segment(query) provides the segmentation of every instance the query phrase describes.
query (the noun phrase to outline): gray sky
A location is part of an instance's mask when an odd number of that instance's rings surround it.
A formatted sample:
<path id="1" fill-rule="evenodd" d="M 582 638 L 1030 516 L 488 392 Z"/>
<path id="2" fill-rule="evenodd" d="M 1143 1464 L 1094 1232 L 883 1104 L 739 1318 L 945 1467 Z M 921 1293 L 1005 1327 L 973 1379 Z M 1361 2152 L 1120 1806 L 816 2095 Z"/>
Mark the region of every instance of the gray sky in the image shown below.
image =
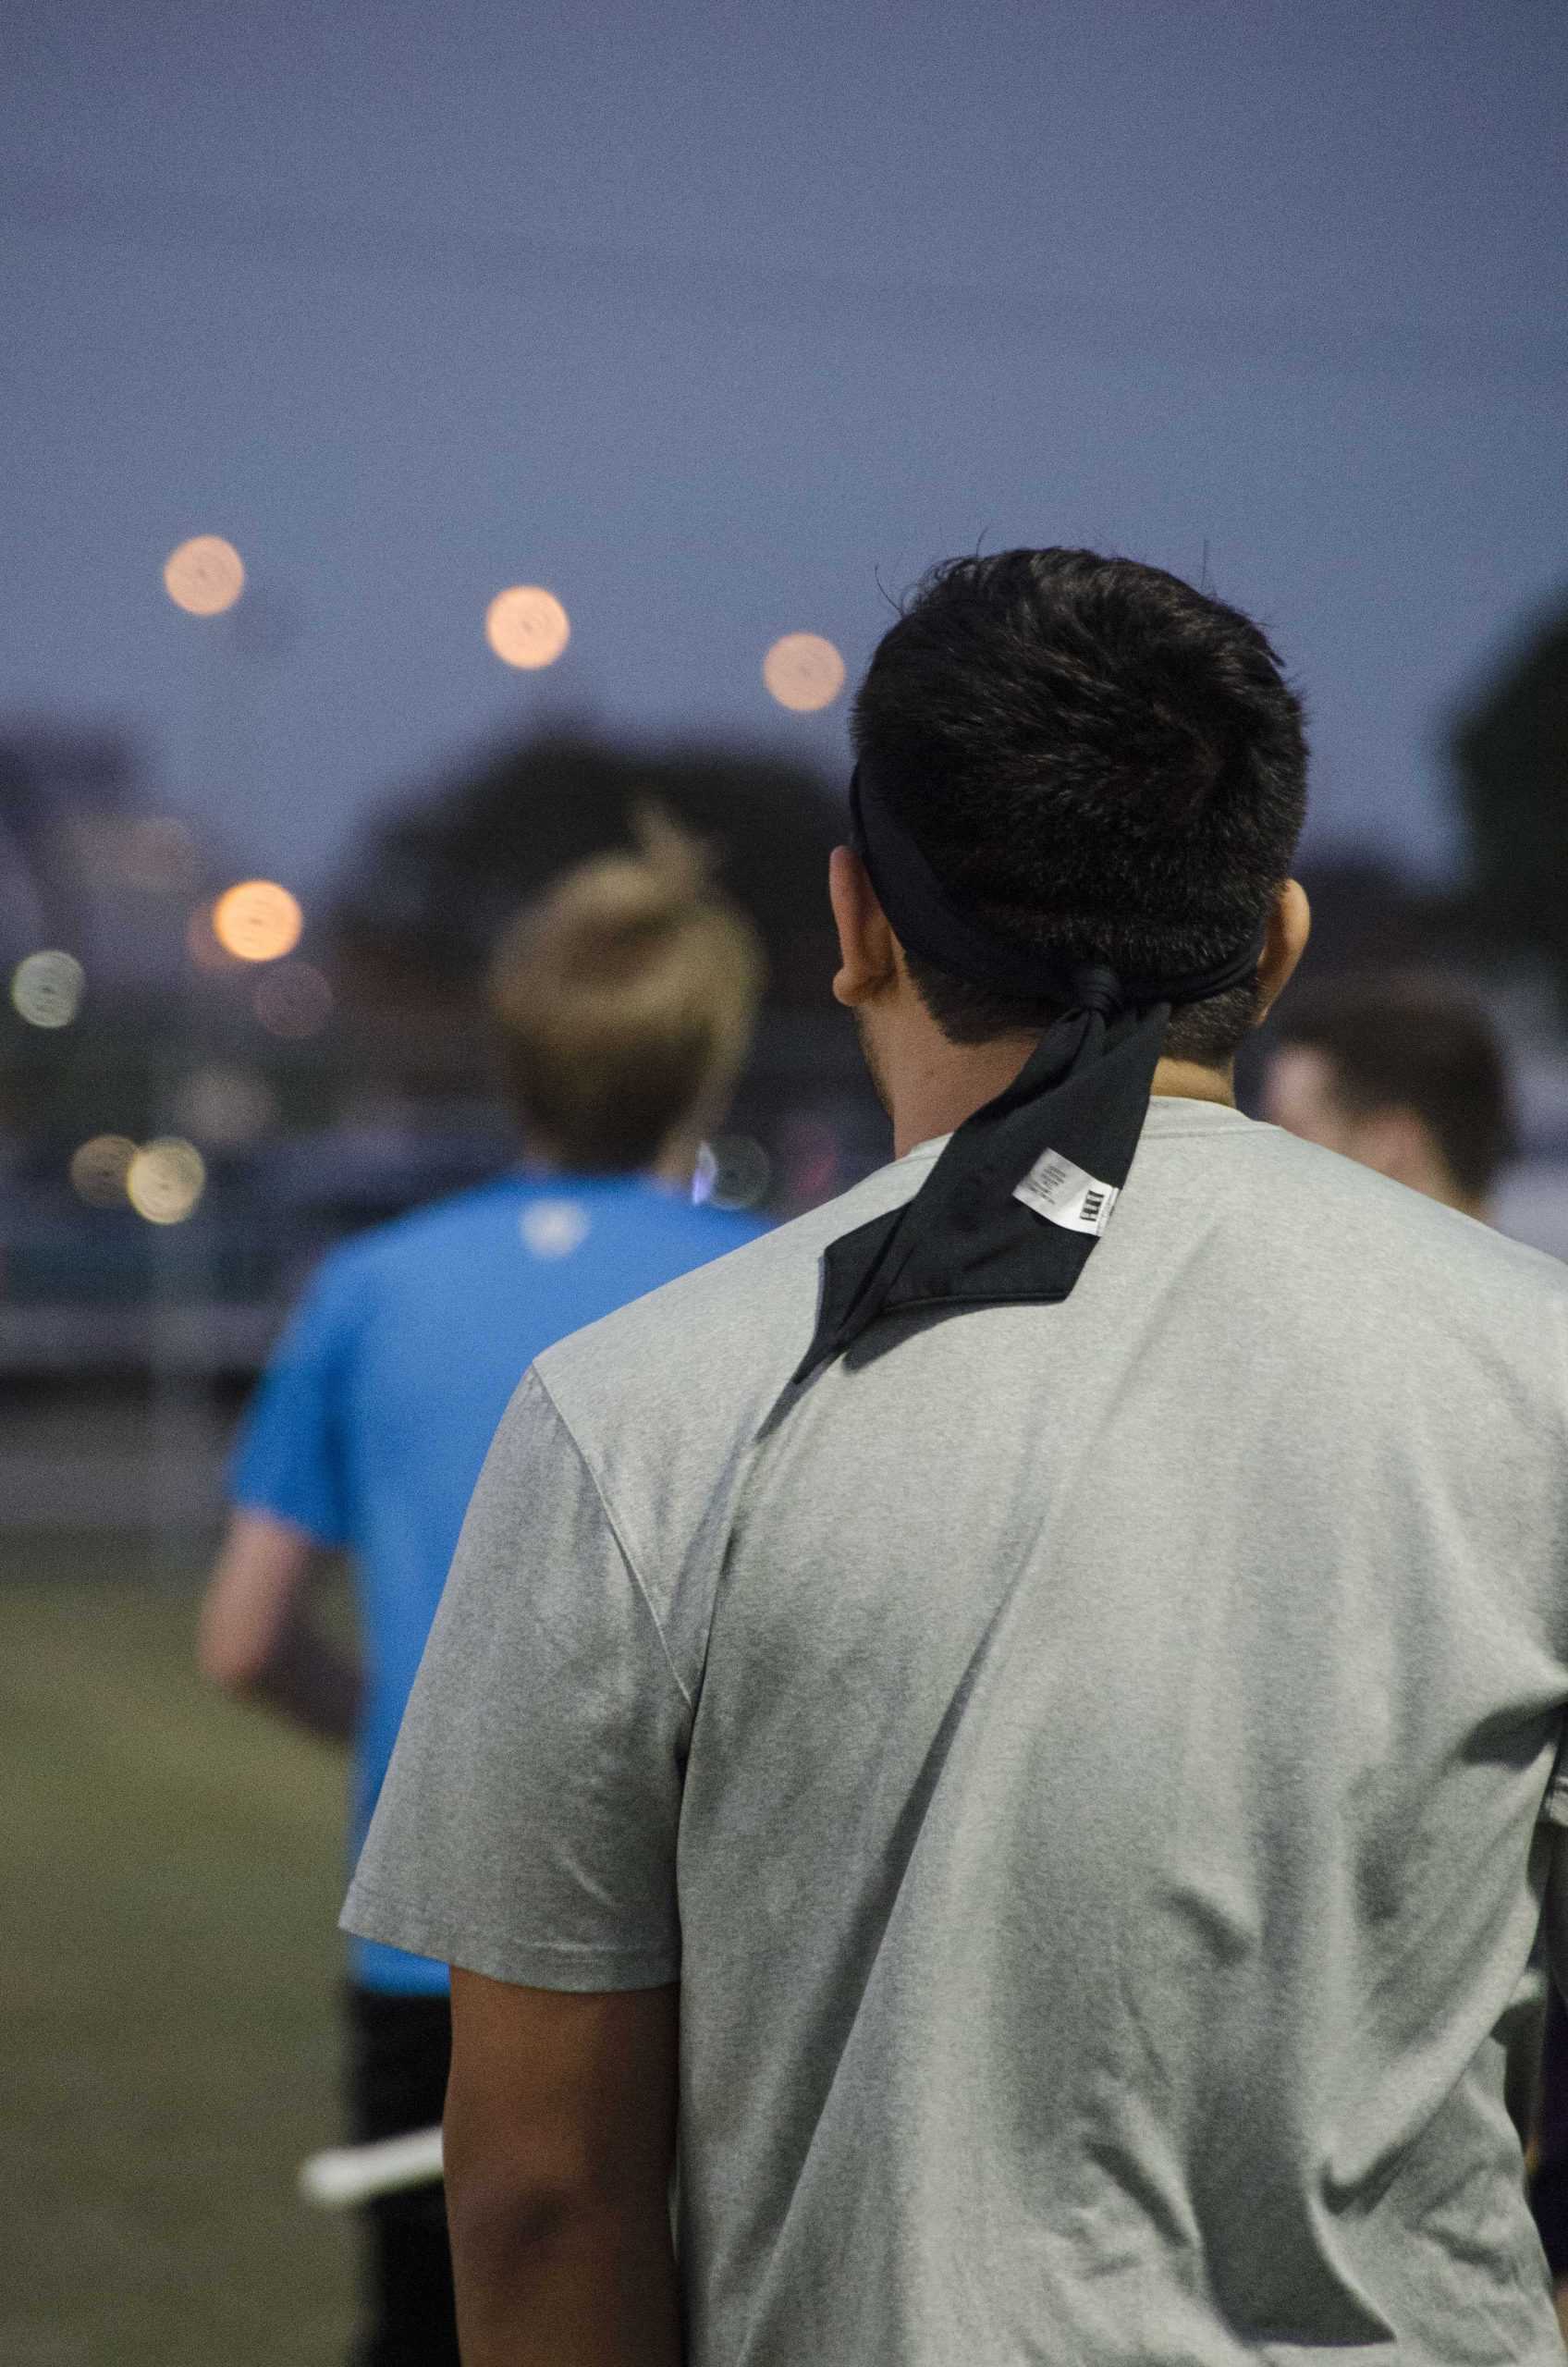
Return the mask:
<path id="1" fill-rule="evenodd" d="M 1435 737 L 1443 707 L 1568 575 L 1568 226 L 1564 18 L 1555 0 L 1008 0 L 550 6 L 427 0 L 11 0 L 0 19 L 1 377 L 6 477 L 0 709 L 126 719 L 173 801 L 216 821 L 241 859 L 308 886 L 365 806 L 531 712 L 582 714 L 638 736 L 741 734 L 841 764 L 844 705 L 802 719 L 772 705 L 758 674 L 767 643 L 797 627 L 829 634 L 855 670 L 888 619 L 882 594 L 954 549 L 1079 540 L 1198 574 L 1264 619 L 1305 691 L 1315 728 L 1317 840 L 1374 840 L 1429 871 L 1452 847 Z M 544 676 L 504 669 L 481 637 L 488 598 L 520 580 L 557 591 L 574 624 L 568 656 Z M 172 545 L 207 531 L 239 545 L 253 588 L 230 620 L 193 622 L 164 597 L 160 568 Z"/>

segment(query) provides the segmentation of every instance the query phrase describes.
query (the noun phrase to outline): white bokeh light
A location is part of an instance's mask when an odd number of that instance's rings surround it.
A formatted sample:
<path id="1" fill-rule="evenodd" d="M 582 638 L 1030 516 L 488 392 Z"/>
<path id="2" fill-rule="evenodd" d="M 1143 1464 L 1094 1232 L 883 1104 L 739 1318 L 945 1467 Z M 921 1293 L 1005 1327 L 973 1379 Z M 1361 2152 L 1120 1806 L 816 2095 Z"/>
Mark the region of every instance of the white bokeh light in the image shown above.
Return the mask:
<path id="1" fill-rule="evenodd" d="M 744 1209 L 759 1205 L 766 1196 L 772 1178 L 772 1165 L 765 1147 L 753 1136 L 725 1134 L 704 1142 L 699 1148 L 690 1196 L 694 1203 L 724 1209 Z"/>
<path id="2" fill-rule="evenodd" d="M 13 972 L 10 989 L 12 1002 L 19 1016 L 29 1024 L 52 1030 L 68 1025 L 78 1014 L 86 983 L 84 968 L 73 955 L 56 949 L 40 950 L 21 959 Z"/>
<path id="3" fill-rule="evenodd" d="M 161 1225 L 178 1223 L 190 1217 L 202 1198 L 206 1180 L 205 1163 L 195 1146 L 182 1137 L 157 1137 L 136 1150 L 126 1175 L 126 1194 L 134 1210 L 147 1221 Z"/>

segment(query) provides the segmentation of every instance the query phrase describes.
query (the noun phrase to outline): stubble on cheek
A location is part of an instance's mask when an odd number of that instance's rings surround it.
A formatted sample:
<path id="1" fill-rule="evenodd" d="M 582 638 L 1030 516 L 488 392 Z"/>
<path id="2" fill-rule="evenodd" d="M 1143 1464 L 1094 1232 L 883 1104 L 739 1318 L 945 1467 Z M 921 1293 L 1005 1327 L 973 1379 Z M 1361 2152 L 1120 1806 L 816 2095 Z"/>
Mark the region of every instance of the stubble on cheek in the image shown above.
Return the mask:
<path id="1" fill-rule="evenodd" d="M 861 1052 L 877 1099 L 889 1119 L 893 1116 L 892 1103 L 885 1074 L 875 1048 L 873 1035 L 864 1013 L 858 1007 L 852 1013 Z"/>

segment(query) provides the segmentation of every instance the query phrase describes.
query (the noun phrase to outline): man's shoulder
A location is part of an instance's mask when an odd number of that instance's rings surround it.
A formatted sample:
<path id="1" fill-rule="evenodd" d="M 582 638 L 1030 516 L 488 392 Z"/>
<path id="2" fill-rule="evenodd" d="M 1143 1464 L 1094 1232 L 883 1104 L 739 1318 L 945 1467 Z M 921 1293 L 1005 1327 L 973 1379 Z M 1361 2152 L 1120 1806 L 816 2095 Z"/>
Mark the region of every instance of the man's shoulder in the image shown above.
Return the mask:
<path id="1" fill-rule="evenodd" d="M 698 1267 L 559 1342 L 539 1355 L 517 1403 L 527 1423 L 541 1412 L 537 1391 L 566 1431 L 611 1518 L 679 1668 L 698 1669 L 723 1542 L 755 1441 L 809 1343 L 816 1317 L 821 1254 L 833 1240 L 911 1196 L 927 1170 L 928 1159 L 913 1158 L 878 1171 L 837 1199 L 705 1265 Z"/>
<path id="2" fill-rule="evenodd" d="M 686 1272 L 555 1344 L 537 1359 L 538 1375 L 569 1426 L 587 1433 L 612 1420 L 620 1407 L 634 1403 L 640 1424 L 656 1428 L 661 1408 L 679 1413 L 687 1428 L 708 1415 L 726 1431 L 756 1424 L 776 1398 L 809 1343 L 816 1315 L 821 1256 L 831 1241 L 911 1196 L 927 1171 L 929 1160 L 916 1154 L 877 1171 L 835 1199 Z"/>
<path id="3" fill-rule="evenodd" d="M 1317 1260 L 1343 1262 L 1373 1281 L 1379 1277 L 1396 1287 L 1435 1286 L 1449 1307 L 1496 1300 L 1502 1310 L 1520 1301 L 1537 1308 L 1552 1301 L 1568 1313 L 1568 1266 L 1475 1218 L 1389 1179 L 1351 1159 L 1268 1125 L 1253 1129 L 1272 1185 L 1281 1222 Z"/>

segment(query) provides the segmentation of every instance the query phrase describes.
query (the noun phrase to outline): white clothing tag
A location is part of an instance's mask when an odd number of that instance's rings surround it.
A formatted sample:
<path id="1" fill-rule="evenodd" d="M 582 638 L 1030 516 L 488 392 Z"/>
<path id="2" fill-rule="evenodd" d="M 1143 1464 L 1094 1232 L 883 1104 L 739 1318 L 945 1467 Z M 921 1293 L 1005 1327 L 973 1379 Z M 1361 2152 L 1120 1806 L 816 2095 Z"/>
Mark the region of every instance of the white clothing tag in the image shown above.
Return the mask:
<path id="1" fill-rule="evenodd" d="M 1012 1195 L 1045 1219 L 1065 1228 L 1097 1235 L 1104 1233 L 1120 1189 L 1099 1181 L 1060 1154 L 1049 1149 L 1041 1155 Z"/>

